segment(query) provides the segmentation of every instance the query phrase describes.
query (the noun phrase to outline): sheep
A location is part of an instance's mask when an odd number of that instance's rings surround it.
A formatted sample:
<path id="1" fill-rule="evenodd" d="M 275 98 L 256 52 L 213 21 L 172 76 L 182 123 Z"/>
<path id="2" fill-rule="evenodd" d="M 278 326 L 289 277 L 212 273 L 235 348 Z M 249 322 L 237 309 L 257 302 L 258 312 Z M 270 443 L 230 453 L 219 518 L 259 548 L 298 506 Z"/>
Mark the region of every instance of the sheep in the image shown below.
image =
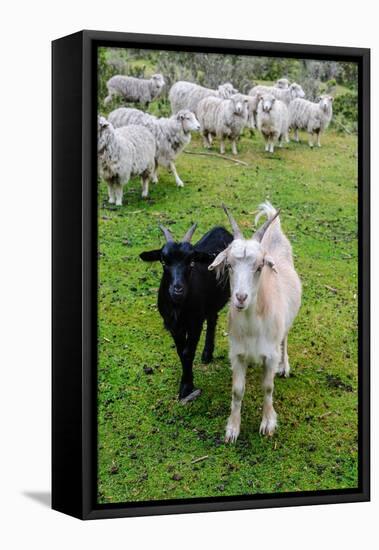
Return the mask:
<path id="1" fill-rule="evenodd" d="M 294 137 L 295 141 L 299 142 L 298 130 L 303 129 L 307 130 L 309 137 L 309 146 L 313 148 L 313 137 L 315 133 L 317 136 L 317 143 L 318 147 L 321 147 L 320 139 L 321 135 L 327 128 L 332 118 L 332 109 L 333 97 L 329 95 L 324 95 L 320 97 L 318 104 L 302 99 L 296 99 L 289 105 L 289 126 L 294 129 Z"/>
<path id="2" fill-rule="evenodd" d="M 197 114 L 197 107 L 200 101 L 206 97 L 212 96 L 226 99 L 238 92 L 231 83 L 226 83 L 218 86 L 217 90 L 206 88 L 197 84 L 185 81 L 178 81 L 170 88 L 169 97 L 172 113 L 174 114 L 183 109 L 188 109 L 196 114 Z"/>
<path id="3" fill-rule="evenodd" d="M 155 161 L 156 151 L 155 138 L 148 129 L 135 125 L 131 125 L 116 129 L 104 117 L 98 116 L 98 148 L 99 172 L 107 184 L 110 204 L 122 205 L 123 191 L 123 186 L 127 184 L 130 178 L 134 176 L 141 176 L 142 182 L 142 197 L 147 198 L 150 180 L 154 181 L 156 177 L 155 173 L 156 167 Z"/>
<path id="4" fill-rule="evenodd" d="M 170 169 L 174 176 L 177 186 L 182 187 L 185 185 L 177 173 L 175 163 L 175 159 L 191 141 L 191 132 L 200 130 L 200 125 L 195 116 L 190 110 L 181 110 L 175 115 L 169 118 L 159 118 L 136 109 L 120 108 L 109 114 L 108 119 L 116 128 L 128 124 L 133 124 L 142 125 L 149 129 L 154 136 L 156 141 L 156 161 L 160 165 Z"/>
<path id="5" fill-rule="evenodd" d="M 208 271 L 207 266 L 220 252 L 232 242 L 233 237 L 227 230 L 221 227 L 215 227 L 207 233 L 194 245 L 189 243 L 196 228 L 195 223 L 179 243 L 175 242 L 171 233 L 168 229 L 161 227 L 166 239 L 166 244 L 157 250 L 147 251 L 140 254 L 141 259 L 148 262 L 161 261 L 163 270 L 158 296 L 158 309 L 164 321 L 165 328 L 170 331 L 175 343 L 182 367 L 182 375 L 179 390 L 179 399 L 184 403 L 194 399 L 200 394 L 201 390 L 195 388 L 193 382 L 193 362 L 204 322 L 207 319 L 207 328 L 204 348 L 202 354 L 202 363 L 210 363 L 213 357 L 215 335 L 218 313 L 225 305 L 229 298 L 229 285 L 217 280 L 214 274 Z"/>
<path id="6" fill-rule="evenodd" d="M 274 145 L 278 140 L 281 148 L 283 137 L 287 142 L 289 141 L 288 134 L 289 116 L 287 107 L 284 102 L 275 98 L 272 94 L 266 94 L 261 97 L 258 105 L 257 120 L 257 126 L 265 141 L 265 151 L 272 153 L 274 152 Z"/>
<path id="7" fill-rule="evenodd" d="M 198 103 L 197 114 L 203 136 L 204 146 L 208 148 L 212 145 L 212 135 L 220 139 L 220 153 L 225 154 L 225 138 L 229 138 L 232 143 L 232 154 L 237 155 L 237 147 L 236 142 L 247 123 L 248 117 L 248 102 L 247 97 L 242 94 L 235 94 L 228 99 L 223 99 L 216 97 L 206 97 Z"/>
<path id="8" fill-rule="evenodd" d="M 240 431 L 241 405 L 245 390 L 246 369 L 250 364 L 263 365 L 264 369 L 263 384 L 264 397 L 263 406 L 263 415 L 259 430 L 261 434 L 273 435 L 277 424 L 277 415 L 273 406 L 274 377 L 276 373 L 289 377 L 290 368 L 287 349 L 288 333 L 299 310 L 301 302 L 301 283 L 294 266 L 291 245 L 281 229 L 279 214 L 270 203 L 261 204 L 256 221 L 264 214 L 268 219 L 253 235 L 250 239 L 245 239 L 236 222 L 225 206 L 224 208 L 233 229 L 233 242 L 217 256 L 208 269 L 215 270 L 218 276 L 228 272 L 230 282 L 231 296 L 229 311 L 229 355 L 233 372 L 231 413 L 227 421 L 225 438 L 225 442 L 236 442 Z"/>
<path id="9" fill-rule="evenodd" d="M 154 74 L 148 79 L 137 78 L 129 76 L 117 75 L 110 78 L 107 83 L 108 94 L 104 101 L 104 105 L 106 105 L 112 100 L 113 96 L 121 96 L 127 102 L 135 102 L 147 107 L 149 103 L 159 96 L 165 85 L 165 80 L 161 74 Z"/>
<path id="10" fill-rule="evenodd" d="M 282 89 L 287 89 L 289 86 L 289 80 L 285 78 L 282 78 L 277 80 L 274 86 L 277 88 Z"/>
<path id="11" fill-rule="evenodd" d="M 281 100 L 288 106 L 290 102 L 297 98 L 304 98 L 305 94 L 302 87 L 296 83 L 292 83 L 289 87 L 284 89 L 273 86 L 267 86 L 259 85 L 254 87 L 249 91 L 248 95 L 252 96 L 265 94 L 268 93 L 272 95 L 277 99 Z"/>

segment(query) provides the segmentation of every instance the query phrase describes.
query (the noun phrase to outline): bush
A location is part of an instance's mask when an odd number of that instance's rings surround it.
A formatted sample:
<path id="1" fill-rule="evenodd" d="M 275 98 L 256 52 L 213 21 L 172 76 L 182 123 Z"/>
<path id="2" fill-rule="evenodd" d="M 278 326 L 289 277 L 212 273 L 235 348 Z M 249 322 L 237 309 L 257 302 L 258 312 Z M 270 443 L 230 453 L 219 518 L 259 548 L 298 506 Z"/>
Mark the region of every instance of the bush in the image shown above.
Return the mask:
<path id="1" fill-rule="evenodd" d="M 358 96 L 356 92 L 352 93 L 347 93 L 337 96 L 334 101 L 333 110 L 334 113 L 333 122 L 337 130 L 352 132 L 357 132 L 358 126 Z"/>

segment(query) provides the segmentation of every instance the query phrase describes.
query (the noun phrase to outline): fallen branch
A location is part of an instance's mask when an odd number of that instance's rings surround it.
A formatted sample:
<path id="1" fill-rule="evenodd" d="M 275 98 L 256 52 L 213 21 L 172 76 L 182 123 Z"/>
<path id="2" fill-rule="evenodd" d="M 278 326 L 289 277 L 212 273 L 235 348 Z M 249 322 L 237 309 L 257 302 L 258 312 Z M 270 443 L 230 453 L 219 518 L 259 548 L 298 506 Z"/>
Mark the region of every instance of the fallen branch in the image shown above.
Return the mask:
<path id="1" fill-rule="evenodd" d="M 245 166 L 250 166 L 244 161 L 243 161 L 227 156 L 216 153 L 203 152 L 185 151 L 183 152 L 187 154 L 206 156 L 210 156 L 223 159 L 226 160 Z"/>
<path id="2" fill-rule="evenodd" d="M 191 461 L 191 464 L 194 464 L 204 460 L 208 458 L 209 455 L 205 455 L 203 456 L 198 458 Z"/>
<path id="3" fill-rule="evenodd" d="M 324 285 L 326 289 L 330 291 L 335 294 L 339 291 L 337 289 L 332 287 L 328 285 Z"/>

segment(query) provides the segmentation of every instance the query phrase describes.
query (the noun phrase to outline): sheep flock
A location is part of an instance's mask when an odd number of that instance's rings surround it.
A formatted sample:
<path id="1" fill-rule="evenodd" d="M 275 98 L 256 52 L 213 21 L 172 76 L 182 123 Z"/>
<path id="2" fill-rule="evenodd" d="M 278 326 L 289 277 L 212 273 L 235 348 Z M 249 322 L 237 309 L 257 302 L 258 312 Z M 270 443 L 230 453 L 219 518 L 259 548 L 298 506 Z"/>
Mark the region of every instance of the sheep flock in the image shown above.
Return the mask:
<path id="1" fill-rule="evenodd" d="M 226 142 L 230 142 L 231 152 L 235 157 L 238 153 L 237 144 L 244 130 L 257 131 L 262 135 L 265 151 L 273 155 L 276 145 L 281 147 L 290 141 L 290 132 L 293 131 L 293 141 L 299 142 L 299 130 L 308 131 L 309 147 L 321 146 L 320 138 L 330 124 L 333 113 L 333 96 L 323 95 L 315 102 L 307 100 L 302 86 L 285 78 L 280 78 L 271 86 L 256 85 L 246 94 L 240 93 L 230 82 L 222 83 L 215 89 L 207 88 L 192 82 L 180 81 L 173 84 L 168 93 L 172 116 L 166 117 L 157 117 L 145 111 L 150 102 L 161 96 L 167 85 L 162 74 L 153 74 L 149 79 L 120 75 L 111 76 L 106 85 L 108 93 L 103 102 L 106 107 L 116 95 L 128 106 L 116 108 L 107 117 L 98 116 L 98 146 L 99 170 L 107 183 L 110 204 L 122 205 L 122 190 L 132 176 L 142 176 L 142 197 L 147 198 L 150 182 L 158 183 L 158 165 L 168 169 L 173 175 L 177 186 L 183 187 L 184 183 L 177 172 L 175 160 L 189 143 L 193 132 L 198 132 L 202 135 L 204 148 L 212 148 L 214 138 L 218 141 L 221 156 L 226 154 Z"/>

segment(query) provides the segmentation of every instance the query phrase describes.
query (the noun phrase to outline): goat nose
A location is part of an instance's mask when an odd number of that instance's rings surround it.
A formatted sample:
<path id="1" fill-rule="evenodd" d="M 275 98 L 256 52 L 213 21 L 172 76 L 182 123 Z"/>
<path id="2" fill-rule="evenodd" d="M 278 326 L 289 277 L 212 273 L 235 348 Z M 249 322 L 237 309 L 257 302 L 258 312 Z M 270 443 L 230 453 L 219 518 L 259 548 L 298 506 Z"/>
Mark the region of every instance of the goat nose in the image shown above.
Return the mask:
<path id="1" fill-rule="evenodd" d="M 241 294 L 243 293 L 237 293 L 236 296 L 238 301 L 241 303 L 245 302 L 247 298 L 247 294 L 245 293 Z"/>
<path id="2" fill-rule="evenodd" d="M 183 286 L 179 284 L 174 284 L 174 289 L 175 293 L 182 293 L 183 289 Z"/>

